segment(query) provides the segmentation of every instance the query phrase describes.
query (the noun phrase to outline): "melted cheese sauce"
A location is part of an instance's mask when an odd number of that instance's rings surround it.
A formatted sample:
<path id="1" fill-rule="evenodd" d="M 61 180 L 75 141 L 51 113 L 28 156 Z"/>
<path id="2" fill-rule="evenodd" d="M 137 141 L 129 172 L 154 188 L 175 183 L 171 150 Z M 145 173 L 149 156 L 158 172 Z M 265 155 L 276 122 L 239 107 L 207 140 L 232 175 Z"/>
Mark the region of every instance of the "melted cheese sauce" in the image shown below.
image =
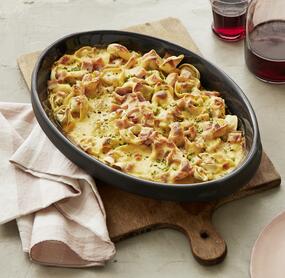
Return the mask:
<path id="1" fill-rule="evenodd" d="M 245 141 L 243 133 L 237 130 L 238 120 L 235 115 L 226 115 L 224 101 L 216 91 L 207 91 L 201 87 L 199 71 L 192 64 L 181 64 L 184 55 L 175 56 L 167 55 L 161 57 L 153 50 L 143 55 L 118 44 L 110 44 L 105 50 L 87 46 L 80 49 L 71 55 L 65 55 L 54 63 L 48 85 L 48 98 L 54 118 L 60 124 L 68 138 L 86 152 L 112 167 L 141 178 L 156 181 L 170 183 L 189 183 L 212 180 L 221 177 L 230 172 L 241 162 L 245 154 Z"/>

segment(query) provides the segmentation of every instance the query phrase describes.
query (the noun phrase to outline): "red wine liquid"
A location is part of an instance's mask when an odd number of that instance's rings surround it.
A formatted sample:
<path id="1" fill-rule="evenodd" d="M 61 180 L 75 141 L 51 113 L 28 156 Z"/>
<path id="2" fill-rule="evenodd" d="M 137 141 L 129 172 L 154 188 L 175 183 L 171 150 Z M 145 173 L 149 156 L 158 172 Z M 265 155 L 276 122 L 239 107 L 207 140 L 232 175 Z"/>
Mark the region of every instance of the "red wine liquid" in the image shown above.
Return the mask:
<path id="1" fill-rule="evenodd" d="M 222 39 L 229 41 L 236 41 L 244 38 L 245 34 L 245 30 L 246 12 L 247 4 L 229 6 L 218 2 L 214 1 L 213 5 L 213 22 L 212 29 L 217 36 Z"/>
<path id="2" fill-rule="evenodd" d="M 254 73 L 257 77 L 265 81 L 276 83 L 285 83 L 285 20 L 275 20 L 273 21 L 269 21 L 258 25 L 250 32 L 245 45 L 245 55 L 246 63 L 250 71 Z"/>

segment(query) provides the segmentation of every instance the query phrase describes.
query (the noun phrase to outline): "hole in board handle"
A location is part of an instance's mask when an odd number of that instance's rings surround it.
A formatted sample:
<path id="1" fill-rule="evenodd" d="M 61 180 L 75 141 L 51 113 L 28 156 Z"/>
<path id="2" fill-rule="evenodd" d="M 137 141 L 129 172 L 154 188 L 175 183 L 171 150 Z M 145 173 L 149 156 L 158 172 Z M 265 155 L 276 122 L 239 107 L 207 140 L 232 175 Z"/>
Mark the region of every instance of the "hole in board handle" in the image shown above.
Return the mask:
<path id="1" fill-rule="evenodd" d="M 209 235 L 207 231 L 200 231 L 200 236 L 202 239 L 206 239 L 209 238 Z"/>

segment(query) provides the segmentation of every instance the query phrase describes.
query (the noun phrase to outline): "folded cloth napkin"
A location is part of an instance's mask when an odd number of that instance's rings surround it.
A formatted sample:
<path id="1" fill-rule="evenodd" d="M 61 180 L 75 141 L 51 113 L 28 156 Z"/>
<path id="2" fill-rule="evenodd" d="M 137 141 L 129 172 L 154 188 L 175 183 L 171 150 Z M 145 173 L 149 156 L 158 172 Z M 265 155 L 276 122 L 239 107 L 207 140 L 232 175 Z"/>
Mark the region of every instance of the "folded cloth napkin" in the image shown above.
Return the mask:
<path id="1" fill-rule="evenodd" d="M 28 253 L 32 261 L 48 265 L 71 267 L 84 267 L 102 265 L 114 255 L 115 248 L 109 237 L 106 225 L 106 216 L 102 202 L 93 179 L 59 152 L 44 134 L 36 121 L 30 104 L 8 103 L 0 103 L 0 177 L 1 181 L 0 188 L 0 224 L 16 218 L 24 252 Z"/>

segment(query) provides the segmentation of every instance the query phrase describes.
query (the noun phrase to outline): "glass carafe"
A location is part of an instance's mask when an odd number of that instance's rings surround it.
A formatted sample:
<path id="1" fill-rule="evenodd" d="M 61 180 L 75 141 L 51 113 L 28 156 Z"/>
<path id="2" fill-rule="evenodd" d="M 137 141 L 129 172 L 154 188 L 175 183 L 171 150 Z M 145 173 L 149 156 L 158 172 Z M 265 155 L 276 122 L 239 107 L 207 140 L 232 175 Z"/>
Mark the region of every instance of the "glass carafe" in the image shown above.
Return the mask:
<path id="1" fill-rule="evenodd" d="M 246 63 L 249 69 L 255 76 L 264 81 L 272 83 L 285 83 L 285 0 L 252 0 L 248 8 L 246 27 L 245 56 Z"/>

